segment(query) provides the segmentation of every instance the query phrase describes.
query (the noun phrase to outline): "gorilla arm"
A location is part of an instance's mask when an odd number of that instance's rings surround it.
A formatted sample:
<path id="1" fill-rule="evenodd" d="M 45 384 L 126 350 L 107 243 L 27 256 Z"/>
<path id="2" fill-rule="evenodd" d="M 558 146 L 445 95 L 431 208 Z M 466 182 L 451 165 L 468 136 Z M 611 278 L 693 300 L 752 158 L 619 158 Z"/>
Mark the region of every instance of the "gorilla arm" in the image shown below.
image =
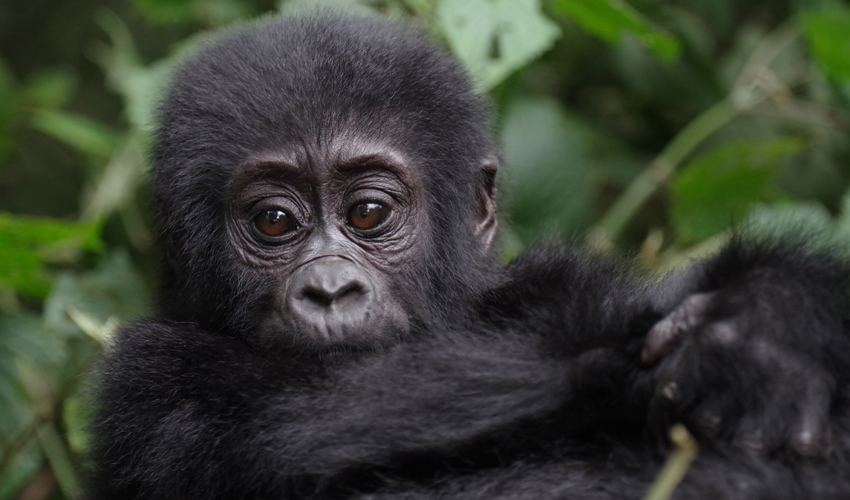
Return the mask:
<path id="1" fill-rule="evenodd" d="M 161 322 L 142 323 L 124 330 L 104 370 L 96 458 L 103 465 L 92 489 L 109 488 L 93 498 L 224 498 L 240 495 L 327 495 L 334 488 L 352 492 L 376 487 L 377 478 L 404 476 L 403 464 L 417 463 L 417 469 L 450 468 L 454 457 L 473 470 L 483 455 L 507 461 L 540 452 L 556 457 L 571 453 L 563 438 L 583 438 L 601 429 L 647 424 L 646 405 L 654 394 L 648 425 L 666 426 L 673 417 L 692 423 L 705 404 L 721 413 L 724 436 L 770 417 L 768 430 L 790 428 L 814 415 L 830 414 L 838 378 L 849 373 L 840 362 L 850 352 L 835 301 L 843 294 L 843 279 L 827 279 L 835 269 L 828 261 L 736 248 L 649 293 L 614 266 L 597 264 L 567 251 L 547 249 L 529 252 L 508 268 L 509 281 L 485 295 L 475 327 L 427 334 L 382 353 L 372 353 L 355 362 L 325 369 L 312 360 L 258 347 L 250 341 L 202 331 L 192 325 Z M 720 305 L 746 299 L 740 308 L 707 310 L 676 342 L 657 341 L 663 321 L 649 334 L 649 351 L 670 350 L 655 369 L 638 365 L 645 334 L 667 312 L 669 321 L 682 308 L 670 297 L 708 294 Z M 719 320 L 747 326 L 736 331 L 762 348 L 710 342 L 705 338 Z M 681 396 L 673 406 L 663 392 L 676 380 Z M 794 376 L 793 392 L 774 392 Z M 744 407 L 717 405 L 716 399 L 740 401 Z M 801 397 L 816 392 L 826 383 L 826 397 Z M 755 298 L 747 294 L 753 287 L 766 294 Z M 776 415 L 782 404 L 797 410 Z M 773 394 L 797 397 L 794 401 L 769 397 Z M 717 377 L 735 386 L 718 386 Z M 795 380 L 815 373 L 819 378 Z M 772 328 L 785 325 L 780 335 Z M 760 401 L 753 409 L 745 402 Z"/>
<path id="2" fill-rule="evenodd" d="M 619 340 L 603 339 L 607 332 L 623 338 L 621 317 L 608 309 L 624 307 L 618 300 L 629 297 L 626 280 L 619 273 L 605 273 L 571 255 L 550 253 L 524 259 L 525 263 L 540 257 L 539 265 L 556 266 L 552 282 L 539 284 L 537 293 L 507 307 L 503 291 L 495 291 L 486 301 L 487 319 L 476 328 L 425 333 L 386 352 L 372 353 L 355 362 L 325 369 L 313 358 L 301 358 L 260 347 L 250 340 L 203 331 L 188 323 L 144 322 L 124 329 L 105 365 L 95 428 L 95 459 L 101 466 L 92 482 L 93 498 L 225 498 L 242 494 L 320 494 L 327 483 L 340 487 L 346 473 L 428 456 L 457 457 L 469 451 L 486 455 L 515 449 L 518 454 L 551 438 L 574 434 L 595 424 L 605 411 L 601 402 L 615 401 L 628 366 L 626 356 L 605 346 L 621 344 Z M 575 325 L 576 339 L 598 332 L 589 348 L 570 344 L 571 330 L 563 321 L 580 317 L 586 306 L 583 323 Z M 538 300 L 540 295 L 560 295 L 551 312 Z M 513 317 L 513 309 L 536 312 L 534 318 Z M 571 282 L 587 289 L 579 293 L 569 293 Z M 638 342 L 628 359 L 637 359 Z M 504 290 L 523 288 L 513 283 Z"/>

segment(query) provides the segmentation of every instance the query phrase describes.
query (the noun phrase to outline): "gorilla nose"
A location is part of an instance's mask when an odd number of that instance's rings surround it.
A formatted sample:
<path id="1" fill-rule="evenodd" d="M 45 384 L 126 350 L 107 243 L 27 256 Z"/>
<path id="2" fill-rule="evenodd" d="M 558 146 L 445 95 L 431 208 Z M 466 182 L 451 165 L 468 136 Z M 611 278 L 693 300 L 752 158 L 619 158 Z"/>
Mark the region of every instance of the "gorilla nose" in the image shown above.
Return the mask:
<path id="1" fill-rule="evenodd" d="M 313 331 L 316 335 L 332 340 L 339 340 L 354 332 L 362 329 L 369 316 L 375 300 L 372 282 L 364 269 L 353 262 L 337 257 L 326 257 L 308 263 L 297 270 L 291 279 L 287 300 L 289 309 L 294 316 L 292 319 L 304 329 Z"/>
<path id="2" fill-rule="evenodd" d="M 317 260 L 305 265 L 292 277 L 291 287 L 294 301 L 305 307 L 313 309 L 324 309 L 356 307 L 365 300 L 370 291 L 369 279 L 359 267 L 352 263 L 341 258 L 330 257 Z"/>
<path id="3" fill-rule="evenodd" d="M 312 302 L 319 306 L 330 307 L 337 303 L 344 301 L 356 301 L 365 294 L 363 285 L 358 281 L 351 281 L 349 282 L 342 282 L 322 283 L 317 286 L 313 284 L 307 284 L 302 291 L 303 300 Z"/>

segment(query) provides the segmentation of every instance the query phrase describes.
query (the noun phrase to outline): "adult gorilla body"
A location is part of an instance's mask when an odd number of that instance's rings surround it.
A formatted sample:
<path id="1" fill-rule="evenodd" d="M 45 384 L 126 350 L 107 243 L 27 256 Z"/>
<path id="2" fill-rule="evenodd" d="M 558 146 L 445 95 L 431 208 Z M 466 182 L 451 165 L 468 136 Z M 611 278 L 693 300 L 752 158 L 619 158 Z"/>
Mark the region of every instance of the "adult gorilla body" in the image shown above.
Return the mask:
<path id="1" fill-rule="evenodd" d="M 673 420 L 685 421 L 705 447 L 678 493 L 682 498 L 727 497 L 758 498 L 840 497 L 850 492 L 846 399 L 850 345 L 847 335 L 847 272 L 830 259 L 784 249 L 738 243 L 680 276 L 649 286 L 620 269 L 557 246 L 532 250 L 501 270 L 489 249 L 496 229 L 493 179 L 497 164 L 484 101 L 474 95 L 459 66 L 422 38 L 377 20 L 310 17 L 281 21 L 237 33 L 208 48 L 181 68 L 164 106 L 156 148 L 154 189 L 169 262 L 159 318 L 124 328 L 105 366 L 95 427 L 95 470 L 88 490 L 91 499 L 434 497 L 515 498 L 637 498 L 647 489 L 665 453 L 662 435 Z"/>

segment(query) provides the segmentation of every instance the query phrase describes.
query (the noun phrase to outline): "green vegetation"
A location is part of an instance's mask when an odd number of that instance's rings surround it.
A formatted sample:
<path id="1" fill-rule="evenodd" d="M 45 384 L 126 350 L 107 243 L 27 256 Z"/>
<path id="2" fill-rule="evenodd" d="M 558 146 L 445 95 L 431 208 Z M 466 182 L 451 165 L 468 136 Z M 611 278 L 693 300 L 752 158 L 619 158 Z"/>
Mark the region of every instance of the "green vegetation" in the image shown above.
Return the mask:
<path id="1" fill-rule="evenodd" d="M 504 163 L 500 187 L 504 200 L 503 256 L 508 261 L 541 235 L 559 234 L 597 251 L 632 256 L 647 270 L 660 272 L 717 248 L 736 226 L 766 233 L 783 229 L 817 230 L 825 243 L 850 233 L 850 9 L 838 0 L 755 1 L 742 0 L 295 0 L 111 0 L 75 2 L 68 0 L 9 0 L 0 10 L 0 363 L 0 498 L 71 498 L 78 489 L 87 441 L 85 426 L 91 369 L 119 323 L 148 314 L 157 260 L 144 177 L 157 100 L 173 66 L 211 30 L 263 15 L 288 15 L 319 3 L 354 12 L 400 17 L 425 30 L 455 53 L 468 67 L 479 89 L 494 98 Z"/>

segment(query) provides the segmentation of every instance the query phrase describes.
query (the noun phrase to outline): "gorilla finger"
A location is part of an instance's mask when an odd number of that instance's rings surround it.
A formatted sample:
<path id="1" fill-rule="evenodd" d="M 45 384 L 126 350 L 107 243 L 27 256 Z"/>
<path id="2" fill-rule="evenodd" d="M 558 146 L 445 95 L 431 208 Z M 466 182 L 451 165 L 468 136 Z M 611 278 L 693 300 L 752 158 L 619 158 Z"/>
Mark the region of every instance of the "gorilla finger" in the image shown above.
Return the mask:
<path id="1" fill-rule="evenodd" d="M 761 429 L 754 429 L 740 432 L 734 441 L 735 445 L 749 454 L 755 456 L 764 456 L 770 451 L 763 432 Z"/>
<path id="2" fill-rule="evenodd" d="M 665 399 L 675 404 L 680 398 L 680 395 L 678 383 L 674 381 L 663 384 L 661 390 L 661 396 Z"/>
<path id="3" fill-rule="evenodd" d="M 696 435 L 709 438 L 727 437 L 736 431 L 736 424 L 741 420 L 743 412 L 741 406 L 729 391 L 717 392 L 711 391 L 703 394 L 703 398 L 689 414 L 687 420 L 689 429 Z"/>
<path id="4" fill-rule="evenodd" d="M 794 451 L 801 456 L 812 458 L 825 458 L 829 456 L 831 452 L 831 432 L 826 422 L 820 422 L 816 424 L 807 422 L 801 424 L 792 437 L 791 446 Z"/>
<path id="5" fill-rule="evenodd" d="M 747 411 L 740 421 L 733 441 L 736 446 L 753 456 L 763 456 L 774 452 L 784 447 L 787 443 L 787 415 L 792 412 L 786 407 L 781 407 L 775 402 L 762 404 L 760 409 L 756 411 Z"/>
<path id="6" fill-rule="evenodd" d="M 661 442 L 665 442 L 669 437 L 669 431 L 671 426 L 676 423 L 681 422 L 681 417 L 682 413 L 681 408 L 676 399 L 678 395 L 676 382 L 670 382 L 662 384 L 656 389 L 655 394 L 652 398 L 649 405 L 647 421 L 654 436 Z"/>
<path id="7" fill-rule="evenodd" d="M 663 319 L 654 326 L 647 335 L 641 355 L 641 363 L 645 365 L 652 365 L 658 363 L 678 342 L 685 327 L 671 315 Z"/>
<path id="8" fill-rule="evenodd" d="M 802 402 L 800 419 L 792 429 L 790 443 L 791 449 L 801 456 L 808 457 L 824 457 L 829 454 L 831 435 L 829 428 L 829 413 L 830 393 L 823 382 L 814 382 L 808 389 Z"/>
<path id="9" fill-rule="evenodd" d="M 702 320 L 705 310 L 715 293 L 704 293 L 690 296 L 670 314 L 654 325 L 647 335 L 641 355 L 641 362 L 646 365 L 657 364 L 681 339 L 682 333 L 692 328 Z"/>
<path id="10" fill-rule="evenodd" d="M 720 414 L 711 412 L 703 413 L 697 416 L 694 420 L 695 425 L 701 434 L 707 437 L 713 437 L 717 436 L 723 423 L 723 419 Z"/>

